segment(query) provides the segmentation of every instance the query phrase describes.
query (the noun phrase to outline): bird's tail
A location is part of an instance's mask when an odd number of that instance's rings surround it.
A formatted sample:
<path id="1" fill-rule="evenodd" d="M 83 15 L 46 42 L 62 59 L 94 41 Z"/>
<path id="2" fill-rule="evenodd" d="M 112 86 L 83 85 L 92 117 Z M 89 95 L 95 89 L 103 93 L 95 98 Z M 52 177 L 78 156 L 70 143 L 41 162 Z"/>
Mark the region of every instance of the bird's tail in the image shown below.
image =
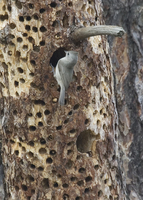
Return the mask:
<path id="1" fill-rule="evenodd" d="M 60 105 L 64 105 L 65 103 L 65 87 L 63 86 L 61 86 L 60 92 L 59 103 Z"/>

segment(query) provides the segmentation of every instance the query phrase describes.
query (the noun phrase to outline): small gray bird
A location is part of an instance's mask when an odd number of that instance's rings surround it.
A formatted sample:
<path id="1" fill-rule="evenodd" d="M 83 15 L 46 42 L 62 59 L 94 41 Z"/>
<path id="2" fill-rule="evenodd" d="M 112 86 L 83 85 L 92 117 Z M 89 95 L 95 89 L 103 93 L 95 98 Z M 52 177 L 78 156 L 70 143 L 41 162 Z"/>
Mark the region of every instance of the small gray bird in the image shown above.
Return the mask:
<path id="1" fill-rule="evenodd" d="M 60 92 L 59 103 L 60 105 L 64 105 L 65 103 L 65 90 L 67 90 L 71 81 L 72 81 L 73 74 L 73 70 L 76 63 L 77 63 L 78 57 L 78 52 L 74 51 L 65 51 L 66 55 L 65 57 L 61 58 L 58 62 L 56 66 L 56 71 L 55 69 L 54 77 L 55 77 L 57 81 L 60 86 Z"/>

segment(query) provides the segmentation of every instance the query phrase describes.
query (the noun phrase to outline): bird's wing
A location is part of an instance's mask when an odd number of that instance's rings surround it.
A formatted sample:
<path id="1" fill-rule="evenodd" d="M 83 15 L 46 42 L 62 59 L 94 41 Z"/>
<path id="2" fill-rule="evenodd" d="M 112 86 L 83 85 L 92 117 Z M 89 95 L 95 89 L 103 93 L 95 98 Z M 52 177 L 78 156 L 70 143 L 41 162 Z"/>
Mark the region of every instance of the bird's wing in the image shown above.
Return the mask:
<path id="1" fill-rule="evenodd" d="M 59 60 L 58 64 L 59 70 L 60 75 L 62 80 L 65 87 L 65 89 L 67 89 L 69 85 L 72 80 L 73 72 L 73 68 L 71 69 L 67 68 L 65 65 L 62 61 L 63 60 Z"/>

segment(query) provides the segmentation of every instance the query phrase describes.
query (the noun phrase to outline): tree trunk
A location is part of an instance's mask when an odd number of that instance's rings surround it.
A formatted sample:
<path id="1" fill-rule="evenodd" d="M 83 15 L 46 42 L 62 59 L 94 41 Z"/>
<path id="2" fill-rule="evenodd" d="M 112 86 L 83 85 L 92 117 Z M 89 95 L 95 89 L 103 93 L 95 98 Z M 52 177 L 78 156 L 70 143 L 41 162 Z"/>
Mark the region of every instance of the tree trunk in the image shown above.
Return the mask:
<path id="1" fill-rule="evenodd" d="M 133 139 L 133 131 L 129 132 L 131 124 L 134 131 L 140 126 L 133 127 L 134 123 L 128 119 L 132 115 L 128 110 L 132 99 L 127 94 L 133 95 L 135 93 L 127 93 L 131 88 L 132 80 L 127 83 L 127 77 L 128 69 L 124 69 L 127 59 L 119 60 L 123 67 L 123 73 L 119 69 L 117 73 L 122 73 L 122 80 L 118 80 L 122 84 L 126 78 L 126 83 L 123 92 L 116 82 L 116 92 L 114 93 L 114 82 L 112 64 L 109 54 L 109 46 L 106 36 L 98 36 L 83 40 L 75 44 L 70 37 L 73 27 L 92 26 L 103 24 L 102 11 L 102 5 L 100 1 L 74 1 L 63 1 L 59 0 L 53 1 L 36 1 L 17 0 L 13 1 L 7 0 L 0 1 L 0 21 L 1 30 L 0 35 L 0 56 L 1 62 L 0 69 L 1 97 L 0 101 L 1 121 L 2 149 L 2 160 L 4 168 L 4 176 L 5 200 L 12 200 L 82 200 L 107 199 L 122 200 L 127 198 L 126 193 L 127 192 L 126 185 L 123 178 L 127 178 L 127 163 L 129 147 Z M 64 50 L 74 50 L 79 52 L 78 61 L 74 70 L 74 80 L 70 85 L 66 93 L 66 106 L 58 106 L 59 90 L 58 85 L 51 71 L 50 63 L 55 67 L 58 60 L 64 56 Z M 115 39 L 113 49 L 117 47 L 120 54 L 124 53 L 127 54 L 127 39 Z M 116 101 L 119 114 L 119 121 L 116 106 L 115 94 L 118 100 L 117 89 L 123 93 L 125 90 L 125 99 L 128 104 L 120 104 L 120 100 Z M 121 135 L 121 128 L 124 128 L 126 134 Z M 137 114 L 137 99 L 136 104 L 133 111 Z M 126 146 L 125 152 L 119 142 Z M 121 167 L 123 162 L 124 170 Z M 124 152 L 125 157 L 121 155 Z M 122 97 L 121 93 L 118 97 Z"/>
<path id="2" fill-rule="evenodd" d="M 134 200 L 143 200 L 143 136 L 142 138 L 143 127 L 142 123 L 143 117 L 143 89 L 142 85 L 143 61 L 143 41 L 142 37 L 143 27 L 143 11 L 142 7 L 143 3 L 142 0 L 135 0 L 131 1 L 123 0 L 115 1 L 103 0 L 104 16 L 107 24 L 118 25 L 122 26 L 126 30 L 127 36 L 124 40 L 116 39 L 109 37 L 109 42 L 111 49 L 111 57 L 113 65 L 115 81 L 115 97 L 117 102 L 117 106 L 119 121 L 119 132 L 118 143 L 120 151 L 119 159 L 120 161 L 120 167 L 122 170 L 122 175 L 123 185 L 125 189 L 127 194 L 125 199 Z"/>

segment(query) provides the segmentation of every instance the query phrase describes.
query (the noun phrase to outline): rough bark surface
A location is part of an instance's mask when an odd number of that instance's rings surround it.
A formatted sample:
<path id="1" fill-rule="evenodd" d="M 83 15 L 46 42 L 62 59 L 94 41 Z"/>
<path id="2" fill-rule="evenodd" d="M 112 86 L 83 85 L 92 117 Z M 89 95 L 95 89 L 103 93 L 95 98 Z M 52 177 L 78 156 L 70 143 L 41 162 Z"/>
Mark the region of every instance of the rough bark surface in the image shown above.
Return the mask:
<path id="1" fill-rule="evenodd" d="M 0 26 L 1 30 L 0 61 L 0 99 L 2 147 L 2 156 L 4 168 L 5 192 L 5 200 L 59 200 L 60 199 L 69 200 L 117 199 L 124 200 L 124 189 L 121 180 L 121 172 L 116 157 L 118 154 L 117 116 L 116 107 L 114 99 L 113 76 L 112 67 L 108 51 L 108 44 L 105 36 L 101 36 L 93 37 L 78 44 L 74 44 L 69 37 L 72 26 L 86 26 L 103 24 L 102 18 L 101 1 L 90 1 L 84 0 L 74 1 L 62 1 L 57 0 L 53 1 L 38 0 L 28 1 L 24 0 L 6 1 L 4 0 L 0 2 Z M 66 105 L 62 107 L 58 105 L 57 100 L 59 96 L 59 91 L 57 83 L 53 76 L 49 63 L 54 52 L 58 53 L 51 59 L 55 67 L 57 60 L 54 59 L 62 54 L 64 49 L 69 50 L 73 49 L 79 52 L 79 59 L 74 71 L 74 82 L 70 86 L 67 92 Z M 122 43 L 122 39 L 118 39 L 118 42 Z"/>
<path id="2" fill-rule="evenodd" d="M 124 187 L 127 193 L 126 198 L 130 200 L 143 200 L 143 132 L 143 88 L 142 84 L 143 76 L 143 39 L 142 35 L 143 31 L 143 0 L 121 0 L 117 1 L 107 0 L 103 0 L 104 17 L 107 24 L 119 25 L 123 27 L 127 33 L 125 40 L 114 39 L 110 37 L 109 40 L 110 45 L 112 45 L 111 52 L 112 61 L 114 70 L 115 82 L 115 92 L 117 103 L 117 107 L 119 118 L 119 139 L 118 137 L 120 152 L 119 158 L 120 160 L 120 165 L 122 170 L 123 180 Z"/>

